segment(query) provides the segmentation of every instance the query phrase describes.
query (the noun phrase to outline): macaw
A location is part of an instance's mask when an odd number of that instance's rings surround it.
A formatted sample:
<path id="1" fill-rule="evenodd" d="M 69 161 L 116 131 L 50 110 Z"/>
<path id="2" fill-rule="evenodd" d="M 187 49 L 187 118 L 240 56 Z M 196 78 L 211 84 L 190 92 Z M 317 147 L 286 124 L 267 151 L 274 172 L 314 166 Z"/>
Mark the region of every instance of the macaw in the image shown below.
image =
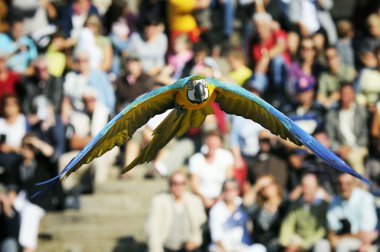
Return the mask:
<path id="1" fill-rule="evenodd" d="M 235 84 L 228 84 L 214 78 L 197 75 L 181 79 L 170 85 L 158 88 L 137 99 L 126 107 L 117 115 L 80 151 L 76 157 L 72 159 L 60 174 L 49 180 L 39 183 L 39 185 L 47 184 L 60 178 L 65 178 L 85 164 L 90 162 L 116 146 L 122 146 L 131 138 L 135 131 L 148 122 L 150 118 L 167 110 L 172 109 L 169 114 L 154 131 L 152 140 L 141 152 L 139 156 L 121 171 L 125 173 L 137 165 L 152 161 L 159 150 L 165 146 L 173 137 L 179 137 L 192 127 L 198 127 L 202 124 L 206 117 L 214 112 L 211 106 L 211 102 L 216 101 L 223 111 L 250 119 L 260 124 L 274 134 L 297 145 L 306 147 L 330 166 L 354 176 L 368 183 L 367 179 L 363 177 L 332 152 L 303 130 L 289 118 L 259 97 Z"/>

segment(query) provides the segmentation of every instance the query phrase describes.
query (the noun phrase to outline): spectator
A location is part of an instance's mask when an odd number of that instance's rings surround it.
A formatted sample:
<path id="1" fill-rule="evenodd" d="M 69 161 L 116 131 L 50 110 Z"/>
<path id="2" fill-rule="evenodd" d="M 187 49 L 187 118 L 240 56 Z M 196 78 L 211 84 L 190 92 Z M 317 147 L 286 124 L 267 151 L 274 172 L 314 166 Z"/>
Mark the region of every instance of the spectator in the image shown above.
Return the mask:
<path id="1" fill-rule="evenodd" d="M 32 74 L 33 68 L 32 63 L 37 57 L 37 49 L 33 41 L 28 37 L 24 35 L 24 21 L 21 19 L 15 17 L 12 21 L 9 33 L 0 33 L 0 50 L 8 54 L 7 64 L 10 69 L 22 75 L 28 75 Z"/>
<path id="2" fill-rule="evenodd" d="M 108 109 L 111 114 L 114 110 L 115 102 L 115 96 L 114 91 L 110 82 L 105 72 L 98 69 L 92 68 L 89 63 L 90 58 L 89 53 L 85 51 L 81 51 L 76 53 L 75 58 L 78 64 L 78 72 L 72 71 L 66 74 L 64 84 L 64 94 L 72 99 L 73 105 L 76 110 L 82 110 L 84 107 L 82 96 L 84 91 L 87 87 L 91 87 L 95 89 L 98 94 L 98 100 L 104 104 Z"/>
<path id="3" fill-rule="evenodd" d="M 376 209 L 373 196 L 369 193 L 357 187 L 354 178 L 348 174 L 341 173 L 338 178 L 338 189 L 339 193 L 330 204 L 327 216 L 329 233 L 328 231 L 328 237 L 333 248 L 337 251 L 351 251 L 355 250 L 362 251 L 376 251 L 370 249 L 373 242 L 377 239 L 378 235 L 376 228 L 378 219 L 377 218 Z"/>
<path id="4" fill-rule="evenodd" d="M 8 55 L 4 51 L 0 49 L 0 99 L 2 99 L 4 95 L 9 94 L 15 95 L 19 95 L 20 88 L 19 83 L 20 85 L 20 75 L 15 72 L 10 70 L 7 66 Z M 0 111 L 1 114 L 4 111 Z"/>
<path id="5" fill-rule="evenodd" d="M 279 29 L 272 29 L 272 17 L 268 14 L 264 12 L 259 12 L 261 13 L 256 13 L 253 17 L 256 29 L 256 34 L 253 38 L 251 50 L 251 60 L 256 64 L 260 64 L 260 61 L 264 60 L 269 64 L 269 68 L 274 85 L 274 89 L 278 92 L 284 90 L 284 85 L 286 78 L 286 64 L 290 64 L 290 58 L 286 50 L 287 45 L 286 44 L 286 34 L 283 30 Z"/>
<path id="6" fill-rule="evenodd" d="M 11 9 L 12 13 L 25 17 L 24 22 L 25 20 L 25 34 L 30 34 L 34 32 L 41 31 L 49 26 L 50 21 L 54 21 L 57 17 L 58 13 L 55 6 L 51 0 L 40 1 L 36 0 L 30 0 L 26 1 L 20 0 L 15 0 L 11 2 Z"/>
<path id="7" fill-rule="evenodd" d="M 221 74 L 220 69 L 218 64 L 213 58 L 209 56 L 209 52 L 207 47 L 205 43 L 201 42 L 194 44 L 194 54 L 191 60 L 188 61 L 185 65 L 183 69 L 181 78 L 185 77 L 185 76 L 201 74 L 204 75 L 217 78 L 221 77 Z"/>
<path id="8" fill-rule="evenodd" d="M 159 18 L 151 15 L 142 18 L 142 26 L 141 31 L 133 33 L 131 36 L 130 41 L 128 52 L 129 53 L 137 54 L 141 61 L 141 63 L 145 72 L 153 76 L 159 73 L 162 68 L 165 64 L 165 56 L 168 46 L 168 41 L 166 36 L 163 32 L 164 28 L 162 23 Z"/>
<path id="9" fill-rule="evenodd" d="M 66 51 L 73 46 L 76 42 L 75 40 L 70 38 L 66 39 L 62 32 L 55 32 L 51 38 L 51 43 L 47 47 L 45 55 L 49 74 L 55 77 L 62 77 L 66 68 L 67 63 L 69 58 Z"/>
<path id="10" fill-rule="evenodd" d="M 45 110 L 46 102 L 50 102 L 54 107 L 54 112 L 59 114 L 60 110 L 60 104 L 62 103 L 63 95 L 63 79 L 55 77 L 49 74 L 48 69 L 48 63 L 43 56 L 37 59 L 35 65 L 35 70 L 33 75 L 25 79 L 23 86 L 25 90 L 25 96 L 22 102 L 23 112 L 28 115 L 28 119 L 31 124 L 35 124 L 37 121 L 45 119 L 46 113 L 42 110 Z M 39 116 L 41 118 L 35 118 Z"/>
<path id="11" fill-rule="evenodd" d="M 211 234 L 212 243 L 210 246 L 210 251 L 239 251 L 244 252 L 253 251 L 257 252 L 266 251 L 265 247 L 260 244 L 253 244 L 250 237 L 247 226 L 249 218 L 248 214 L 243 207 L 242 203 L 242 199 L 238 196 L 239 192 L 239 187 L 238 182 L 232 179 L 228 179 L 223 183 L 221 195 L 221 200 L 218 202 L 211 208 L 209 218 L 209 226 Z"/>
<path id="12" fill-rule="evenodd" d="M 54 185 L 54 187 L 46 191 L 46 197 L 40 198 L 32 198 L 32 196 L 36 191 L 35 185 L 39 182 L 44 181 L 56 176 L 56 170 L 51 167 L 44 159 L 44 157 L 39 155 L 40 152 L 45 152 L 46 145 L 34 140 L 32 134 L 28 134 L 22 139 L 21 158 L 10 172 L 10 178 L 9 187 L 12 188 L 12 196 L 16 210 L 20 212 L 21 218 L 19 241 L 22 247 L 27 251 L 36 251 L 37 245 L 39 225 L 41 218 L 45 215 L 46 211 L 50 211 L 62 209 L 63 205 L 63 196 L 60 181 Z"/>
<path id="13" fill-rule="evenodd" d="M 335 26 L 329 11 L 333 6 L 333 0 L 319 0 L 315 1 L 307 0 L 296 0 L 289 3 L 289 9 L 288 14 L 290 21 L 294 23 L 297 27 L 302 37 L 306 37 L 314 34 L 321 30 L 327 33 L 328 43 L 331 45 L 335 44 L 337 40 L 337 35 Z"/>
<path id="14" fill-rule="evenodd" d="M 21 112 L 21 108 L 19 99 L 14 95 L 4 95 L 2 102 L 2 110 L 4 113 L 3 117 L 0 118 L 0 166 L 4 167 L 6 171 L 9 171 L 13 166 L 18 157 L 17 153 L 19 153 L 21 149 L 22 139 L 27 132 L 29 127 L 25 115 Z"/>
<path id="15" fill-rule="evenodd" d="M 169 178 L 169 192 L 157 194 L 152 200 L 148 215 L 147 221 L 148 243 L 149 252 L 178 252 L 182 251 L 191 252 L 198 252 L 202 242 L 202 226 L 206 221 L 206 215 L 201 200 L 196 196 L 186 191 L 186 187 L 187 179 L 185 174 L 179 171 L 175 171 Z"/>
<path id="16" fill-rule="evenodd" d="M 327 109 L 337 103 L 339 99 L 339 87 L 340 83 L 345 82 L 353 82 L 356 76 L 356 70 L 351 66 L 342 64 L 339 53 L 336 47 L 330 47 L 325 50 L 325 55 L 327 62 L 327 70 L 322 72 L 319 77 L 318 84 L 317 100 Z"/>
<path id="17" fill-rule="evenodd" d="M 322 67 L 315 61 L 316 51 L 314 42 L 312 38 L 303 38 L 300 44 L 299 53 L 299 58 L 290 65 L 288 75 L 288 79 L 286 85 L 286 90 L 289 97 L 293 97 L 295 93 L 295 85 L 299 79 L 304 78 L 306 79 L 308 83 L 309 83 L 315 87 L 317 83 L 317 78 L 322 69 Z"/>
<path id="18" fill-rule="evenodd" d="M 125 73 L 118 77 L 115 83 L 116 107 L 116 112 L 120 112 L 122 109 L 141 95 L 149 91 L 153 88 L 154 82 L 153 78 L 144 72 L 142 66 L 141 61 L 138 55 L 131 53 L 124 59 L 124 63 Z"/>
<path id="19" fill-rule="evenodd" d="M 261 125 L 250 120 L 240 116 L 232 115 L 231 118 L 230 139 L 229 143 L 231 151 L 234 157 L 235 162 L 234 167 L 242 169 L 246 166 L 248 166 L 248 169 L 253 169 L 253 163 L 256 156 L 259 151 L 259 136 L 260 132 L 264 129 Z M 254 88 L 248 85 L 247 86 L 247 90 L 258 96 L 259 92 Z"/>
<path id="20" fill-rule="evenodd" d="M 92 14 L 99 15 L 97 8 L 92 4 L 90 0 L 75 0 L 68 3 L 63 7 L 59 16 L 59 21 L 58 19 L 60 29 L 66 37 L 78 38 L 80 30 L 82 29 L 87 18 Z"/>
<path id="21" fill-rule="evenodd" d="M 302 178 L 301 187 L 302 197 L 291 204 L 289 212 L 283 221 L 281 225 L 279 240 L 281 245 L 285 248 L 285 251 L 299 251 L 308 250 L 325 252 L 330 251 L 330 247 L 328 241 L 323 239 L 326 235 L 326 218 L 328 203 L 320 198 L 318 196 L 318 184 L 317 177 L 313 174 L 307 174 Z"/>
<path id="22" fill-rule="evenodd" d="M 95 43 L 98 48 L 99 48 L 101 57 L 100 56 L 100 60 L 98 63 L 98 68 L 106 72 L 110 71 L 111 69 L 112 61 L 112 57 L 113 53 L 112 46 L 110 39 L 108 37 L 102 36 L 102 24 L 100 19 L 99 16 L 95 15 L 90 15 L 87 19 L 85 23 L 85 27 L 88 27 L 91 31 L 95 37 Z M 88 46 L 89 45 L 84 45 L 84 47 Z"/>
<path id="23" fill-rule="evenodd" d="M 379 45 L 380 47 L 380 15 L 379 17 L 376 13 L 369 15 L 366 20 L 367 27 L 368 31 L 368 35 L 361 39 L 358 50 L 359 52 L 366 51 L 371 51 L 373 52 Z"/>
<path id="24" fill-rule="evenodd" d="M 340 20 L 337 24 L 337 30 L 339 39 L 338 40 L 336 44 L 336 47 L 340 56 L 341 60 L 342 65 L 347 65 L 353 67 L 355 66 L 355 55 L 353 45 L 354 30 L 353 26 L 351 22 L 347 20 Z"/>
<path id="25" fill-rule="evenodd" d="M 259 151 L 253 160 L 253 162 L 248 166 L 248 170 L 247 174 L 246 181 L 249 187 L 256 184 L 257 180 L 261 177 L 267 175 L 273 176 L 277 182 L 282 188 L 286 188 L 288 181 L 288 169 L 286 161 L 277 156 L 274 152 L 274 148 L 272 146 L 275 139 L 269 131 L 265 130 L 261 130 L 258 136 L 259 147 Z"/>
<path id="26" fill-rule="evenodd" d="M 71 151 L 61 156 L 59 160 L 59 171 L 62 171 L 72 158 L 74 158 L 100 131 L 109 121 L 110 113 L 109 109 L 98 100 L 98 94 L 96 90 L 92 88 L 88 88 L 83 91 L 82 97 L 84 104 L 84 111 L 75 111 L 70 114 L 70 123 L 72 127 L 71 135 L 69 137 L 70 147 Z M 101 157 L 94 160 L 87 167 L 91 166 L 94 170 L 94 182 L 97 184 L 103 183 L 107 181 L 109 177 L 109 171 L 112 164 L 113 164 L 118 153 L 118 149 L 114 147 L 114 149 Z M 86 188 L 80 188 L 80 181 L 84 179 L 84 175 L 87 169 L 82 168 L 65 181 L 64 186 L 67 191 L 71 189 L 81 189 L 86 190 Z"/>
<path id="27" fill-rule="evenodd" d="M 118 76 L 122 67 L 121 56 L 126 53 L 129 45 L 129 40 L 132 33 L 136 31 L 137 21 L 137 16 L 130 10 L 126 1 L 122 0 L 113 0 L 110 5 L 104 16 L 104 27 L 106 32 L 109 36 L 111 40 L 113 48 L 112 67 L 112 72 Z"/>
<path id="28" fill-rule="evenodd" d="M 342 159 L 347 161 L 355 170 L 362 174 L 364 171 L 364 159 L 368 154 L 368 129 L 367 125 L 368 115 L 366 108 L 355 102 L 355 92 L 351 83 L 343 83 L 340 88 L 340 97 L 339 106 L 330 110 L 327 114 L 326 119 L 326 130 L 331 140 L 331 149 L 337 153 Z"/>
<path id="29" fill-rule="evenodd" d="M 295 99 L 290 103 L 283 106 L 282 110 L 288 117 L 294 121 L 304 130 L 310 134 L 313 134 L 317 130 L 323 128 L 325 121 L 325 111 L 324 107 L 315 100 L 315 85 L 316 83 L 307 78 L 302 77 L 295 83 Z"/>
<path id="30" fill-rule="evenodd" d="M 173 53 L 169 55 L 168 60 L 168 64 L 172 66 L 173 68 L 173 79 L 177 79 L 181 77 L 183 68 L 188 61 L 193 57 L 192 44 L 188 36 L 184 34 L 183 35 L 179 35 L 175 38 L 173 46 Z"/>
<path id="31" fill-rule="evenodd" d="M 378 85 L 380 78 L 380 43 L 379 46 L 375 49 L 374 53 L 376 58 L 377 63 L 375 69 L 366 69 L 362 70 L 358 80 L 357 95 L 357 101 L 361 104 L 371 106 L 375 105 L 378 100 L 379 102 L 380 96 L 380 89 Z"/>
<path id="32" fill-rule="evenodd" d="M 252 70 L 250 70 L 246 64 L 246 61 L 245 56 L 242 50 L 240 49 L 234 49 L 229 51 L 226 57 L 226 59 L 229 65 L 230 69 L 228 76 L 233 82 L 242 87 L 251 76 L 252 74 Z"/>
<path id="33" fill-rule="evenodd" d="M 0 251 L 5 252 L 19 252 L 19 246 L 18 242 L 20 223 L 20 216 L 18 212 L 14 208 L 13 203 L 4 185 L 0 183 Z"/>
<path id="34" fill-rule="evenodd" d="M 204 138 L 204 144 L 199 152 L 190 157 L 189 162 L 189 167 L 191 175 L 191 188 L 192 192 L 201 197 L 203 204 L 206 209 L 210 209 L 218 200 L 220 195 L 223 182 L 228 178 L 232 177 L 232 170 L 234 162 L 231 152 L 222 148 L 223 140 L 219 131 L 211 130 L 213 131 L 206 132 Z"/>
<path id="35" fill-rule="evenodd" d="M 194 11 L 198 9 L 207 9 L 211 1 L 212 0 L 200 0 L 188 2 L 181 1 L 175 0 L 169 0 L 167 3 L 167 15 L 169 34 L 170 48 L 172 48 L 172 44 L 175 39 L 175 37 L 183 33 L 188 34 L 191 42 L 195 43 L 199 41 L 201 31 L 197 24 L 197 21 L 194 16 Z"/>
<path id="36" fill-rule="evenodd" d="M 258 243 L 262 244 L 266 247 L 267 251 L 274 252 L 278 252 L 282 250 L 278 240 L 280 227 L 281 223 L 287 212 L 287 202 L 284 197 L 281 187 L 272 175 L 264 175 L 257 179 L 252 189 L 247 192 L 244 196 L 244 203 L 248 210 L 252 221 L 253 226 L 252 239 Z"/>

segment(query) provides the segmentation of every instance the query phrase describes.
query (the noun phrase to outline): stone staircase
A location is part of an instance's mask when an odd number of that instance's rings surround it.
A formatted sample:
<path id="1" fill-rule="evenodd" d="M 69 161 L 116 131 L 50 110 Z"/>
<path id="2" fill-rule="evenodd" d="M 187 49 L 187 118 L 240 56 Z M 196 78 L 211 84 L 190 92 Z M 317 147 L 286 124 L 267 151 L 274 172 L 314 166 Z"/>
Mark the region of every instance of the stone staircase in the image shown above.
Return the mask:
<path id="1" fill-rule="evenodd" d="M 146 245 L 145 222 L 151 198 L 157 193 L 167 189 L 166 179 L 160 178 L 152 180 L 145 180 L 142 175 L 143 169 L 135 169 L 132 171 L 141 171 L 133 173 L 131 179 L 123 180 L 115 180 L 96 187 L 94 195 L 81 195 L 81 206 L 80 210 L 69 210 L 59 213 L 49 213 L 43 218 L 40 228 L 39 242 L 37 251 L 42 252 L 54 252 L 58 251 L 69 252 L 119 252 L 123 251 L 132 252 L 141 252 L 146 251 Z"/>

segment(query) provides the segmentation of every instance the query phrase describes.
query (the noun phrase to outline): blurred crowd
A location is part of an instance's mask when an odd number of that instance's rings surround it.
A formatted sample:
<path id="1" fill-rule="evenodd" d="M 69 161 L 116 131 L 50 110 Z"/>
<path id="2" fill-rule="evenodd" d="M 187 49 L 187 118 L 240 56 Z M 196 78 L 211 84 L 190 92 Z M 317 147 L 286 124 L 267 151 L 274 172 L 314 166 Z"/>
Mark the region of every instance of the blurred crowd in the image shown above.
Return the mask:
<path id="1" fill-rule="evenodd" d="M 331 15 L 334 0 L 136 0 L 136 10 L 132 10 L 127 0 L 0 0 L 0 251 L 36 251 L 39 223 L 47 211 L 62 211 L 69 208 L 80 209 L 80 194 L 96 192 L 95 185 L 107 182 L 116 173 L 119 179 L 133 179 L 133 175 L 120 173 L 121 169 L 134 160 L 152 137 L 152 132 L 168 113 L 156 116 L 138 130 L 126 144 L 116 148 L 74 173 L 64 183 L 56 182 L 40 197 L 31 197 L 36 191 L 35 183 L 55 177 L 107 123 L 115 115 L 142 94 L 172 83 L 185 76 L 200 74 L 213 77 L 244 88 L 272 104 L 373 183 L 371 187 L 329 167 L 307 151 L 274 136 L 261 126 L 242 117 L 225 114 L 217 104 L 212 104 L 215 114 L 208 116 L 200 129 L 191 129 L 183 136 L 170 142 L 152 162 L 138 169 L 145 169 L 145 179 L 168 177 L 169 190 L 153 198 L 146 223 L 149 251 L 227 251 L 377 251 L 379 225 L 377 212 L 380 206 L 375 198 L 380 179 L 380 0 L 350 1 L 353 15 L 338 19 Z"/>

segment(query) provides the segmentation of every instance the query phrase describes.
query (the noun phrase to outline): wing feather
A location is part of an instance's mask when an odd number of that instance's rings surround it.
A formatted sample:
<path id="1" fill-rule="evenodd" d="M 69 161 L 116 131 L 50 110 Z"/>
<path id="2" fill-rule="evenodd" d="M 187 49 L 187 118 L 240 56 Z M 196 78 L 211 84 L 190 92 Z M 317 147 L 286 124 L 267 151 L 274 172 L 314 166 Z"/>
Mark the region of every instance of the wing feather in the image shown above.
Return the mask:
<path id="1" fill-rule="evenodd" d="M 217 94 L 216 101 L 225 112 L 245 117 L 245 118 L 253 120 L 269 130 L 274 134 L 279 136 L 284 139 L 287 139 L 298 145 L 304 145 L 325 162 L 332 167 L 339 170 L 350 174 L 360 179 L 369 184 L 368 180 L 360 175 L 332 152 L 321 144 L 313 137 L 307 133 L 288 117 L 263 100 L 250 92 L 234 84 L 228 84 L 212 78 L 209 78 L 209 82 L 215 85 Z"/>
<path id="2" fill-rule="evenodd" d="M 46 184 L 63 176 L 66 177 L 81 167 L 82 165 L 90 162 L 116 146 L 124 145 L 132 136 L 134 132 L 145 124 L 154 116 L 162 113 L 169 109 L 174 108 L 175 102 L 175 97 L 176 93 L 180 87 L 179 83 L 160 88 L 148 93 L 131 103 L 116 116 L 103 128 L 99 134 L 95 136 L 75 158 L 69 162 L 69 163 L 59 175 L 47 181 L 42 182 L 37 185 Z"/>

